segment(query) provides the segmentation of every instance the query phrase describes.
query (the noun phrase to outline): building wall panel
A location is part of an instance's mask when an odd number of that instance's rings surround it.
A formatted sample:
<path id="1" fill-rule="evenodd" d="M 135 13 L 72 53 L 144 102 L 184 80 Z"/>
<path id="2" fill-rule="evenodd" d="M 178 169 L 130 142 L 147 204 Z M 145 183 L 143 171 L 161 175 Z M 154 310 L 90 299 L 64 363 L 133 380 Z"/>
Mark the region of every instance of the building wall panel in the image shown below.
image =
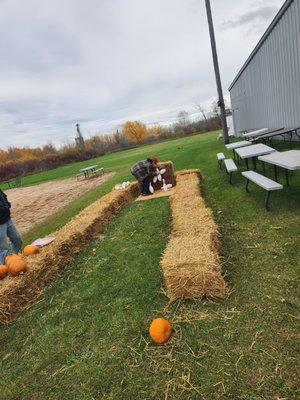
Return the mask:
<path id="1" fill-rule="evenodd" d="M 229 89 L 231 98 L 234 126 L 236 132 L 263 128 L 300 127 L 300 0 L 292 0 L 279 19 L 253 56 L 245 65 Z"/>

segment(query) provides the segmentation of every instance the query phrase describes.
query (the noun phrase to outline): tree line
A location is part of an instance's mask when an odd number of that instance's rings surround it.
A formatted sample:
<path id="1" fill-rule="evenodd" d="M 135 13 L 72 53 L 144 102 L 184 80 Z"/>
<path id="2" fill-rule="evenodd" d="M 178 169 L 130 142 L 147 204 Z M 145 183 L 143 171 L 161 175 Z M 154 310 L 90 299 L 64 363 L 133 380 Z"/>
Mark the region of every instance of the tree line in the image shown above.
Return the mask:
<path id="1" fill-rule="evenodd" d="M 18 177 L 50 169 L 70 163 L 89 159 L 113 152 L 138 146 L 144 144 L 157 142 L 205 132 L 220 129 L 221 125 L 218 113 L 212 114 L 208 117 L 203 111 L 204 118 L 200 120 L 192 121 L 189 115 L 186 111 L 181 111 L 178 115 L 178 120 L 170 126 L 164 126 L 159 124 L 151 126 L 147 126 L 141 122 L 137 121 L 127 121 L 123 126 L 121 132 L 117 131 L 110 134 L 96 134 L 87 139 L 82 142 L 74 141 L 66 143 L 59 148 L 50 143 L 43 146 L 33 148 L 23 147 L 10 147 L 6 150 L 0 150 L 0 183 Z"/>

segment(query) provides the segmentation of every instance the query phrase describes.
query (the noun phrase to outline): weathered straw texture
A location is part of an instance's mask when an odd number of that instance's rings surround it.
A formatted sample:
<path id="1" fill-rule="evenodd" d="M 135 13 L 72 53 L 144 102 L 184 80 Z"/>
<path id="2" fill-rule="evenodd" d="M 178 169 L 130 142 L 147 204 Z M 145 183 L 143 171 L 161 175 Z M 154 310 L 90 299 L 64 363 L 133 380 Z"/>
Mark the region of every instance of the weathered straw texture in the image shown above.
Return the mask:
<path id="1" fill-rule="evenodd" d="M 216 297 L 223 297 L 226 292 L 226 287 L 225 282 L 221 274 L 220 258 L 218 254 L 218 230 L 213 218 L 212 211 L 206 207 L 199 190 L 199 182 L 202 178 L 199 170 L 188 170 L 176 174 L 176 185 L 174 194 L 170 196 L 170 200 L 172 213 L 172 229 L 171 236 L 164 254 L 162 261 L 162 265 L 166 283 L 167 294 L 171 301 L 184 298 L 197 298 L 205 296 Z"/>
<path id="2" fill-rule="evenodd" d="M 0 284 L 0 322 L 4 323 L 8 322 L 30 304 L 31 301 L 41 294 L 45 286 L 55 279 L 60 270 L 68 264 L 85 246 L 95 235 L 102 231 L 106 224 L 113 219 L 120 210 L 136 198 L 140 193 L 138 183 L 133 183 L 126 189 L 121 191 L 115 190 L 104 196 L 84 209 L 68 223 L 53 234 L 56 238 L 54 242 L 45 248 L 37 255 L 27 259 L 28 267 L 28 271 L 23 275 L 16 277 L 6 277 Z"/>
<path id="3" fill-rule="evenodd" d="M 176 184 L 174 172 L 174 166 L 172 162 L 171 161 L 168 161 L 160 163 L 158 165 L 159 170 L 164 169 L 166 169 L 166 171 L 162 177 L 165 179 L 165 183 L 168 184 L 172 184 L 173 186 Z M 162 187 L 162 181 L 158 181 L 158 182 L 152 184 L 155 191 L 156 190 L 160 190 Z"/>
<path id="4" fill-rule="evenodd" d="M 141 195 L 135 200 L 136 202 L 143 201 L 151 201 L 151 200 L 163 197 L 168 197 L 172 195 L 174 193 L 175 189 L 174 186 L 167 191 L 159 190 L 155 191 L 152 195 L 146 196 Z"/>

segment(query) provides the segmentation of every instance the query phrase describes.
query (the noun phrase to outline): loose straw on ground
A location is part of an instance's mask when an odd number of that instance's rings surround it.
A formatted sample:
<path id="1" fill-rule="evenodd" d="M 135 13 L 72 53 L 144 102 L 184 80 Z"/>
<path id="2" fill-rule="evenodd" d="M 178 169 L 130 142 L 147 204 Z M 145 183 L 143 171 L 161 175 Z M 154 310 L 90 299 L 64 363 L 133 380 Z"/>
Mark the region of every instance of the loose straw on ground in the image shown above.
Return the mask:
<path id="1" fill-rule="evenodd" d="M 199 170 L 189 170 L 176 173 L 176 185 L 174 193 L 170 197 L 172 216 L 172 230 L 170 239 L 161 262 L 165 277 L 167 294 L 171 301 L 186 298 L 197 298 L 205 296 L 216 297 L 223 297 L 226 292 L 226 287 L 225 282 L 221 274 L 221 269 L 220 258 L 218 252 L 218 230 L 213 217 L 212 211 L 206 207 L 204 201 L 200 195 L 199 184 L 202 178 Z"/>

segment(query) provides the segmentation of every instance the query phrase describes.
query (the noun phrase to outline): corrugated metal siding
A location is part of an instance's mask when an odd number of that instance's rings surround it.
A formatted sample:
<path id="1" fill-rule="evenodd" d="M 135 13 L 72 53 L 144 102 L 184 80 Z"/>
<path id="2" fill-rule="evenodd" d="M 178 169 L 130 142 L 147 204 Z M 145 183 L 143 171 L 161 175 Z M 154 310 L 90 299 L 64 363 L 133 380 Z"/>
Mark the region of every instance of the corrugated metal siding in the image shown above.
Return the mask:
<path id="1" fill-rule="evenodd" d="M 230 89 L 231 102 L 233 111 L 234 126 L 236 132 L 261 128 L 300 127 L 300 0 L 293 0 L 253 57 L 237 79 L 232 85 Z"/>

